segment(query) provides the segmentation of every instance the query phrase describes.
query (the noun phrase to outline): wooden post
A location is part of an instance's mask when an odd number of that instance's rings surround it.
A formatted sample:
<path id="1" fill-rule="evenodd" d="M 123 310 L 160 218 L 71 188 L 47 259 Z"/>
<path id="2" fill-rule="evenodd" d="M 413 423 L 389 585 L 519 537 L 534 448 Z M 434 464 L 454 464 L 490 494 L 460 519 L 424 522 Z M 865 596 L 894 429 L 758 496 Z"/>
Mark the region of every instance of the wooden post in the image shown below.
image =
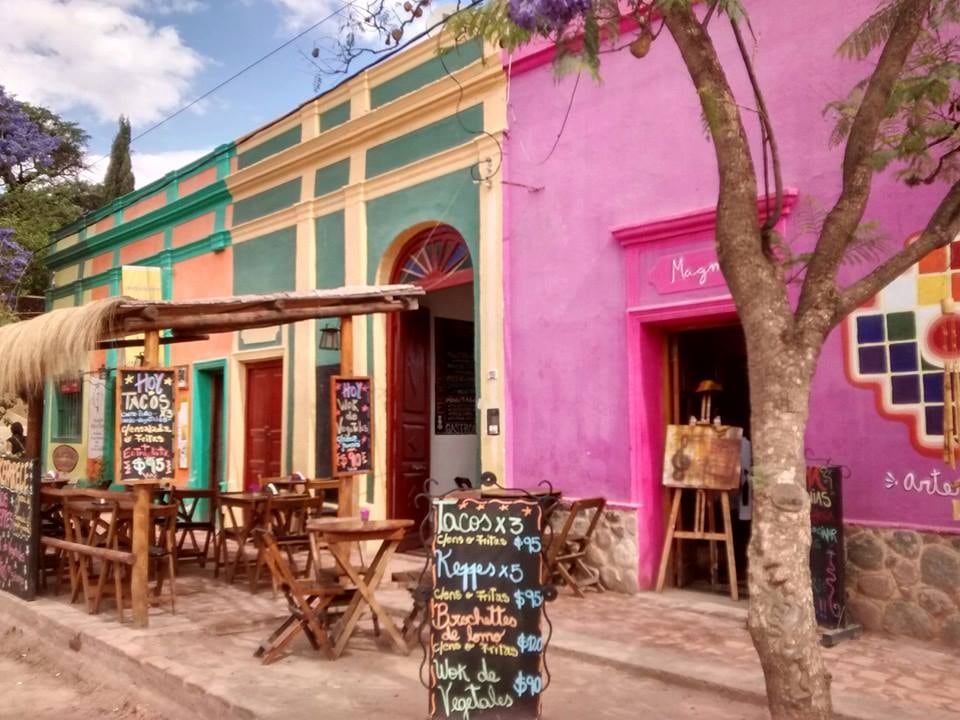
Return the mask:
<path id="1" fill-rule="evenodd" d="M 144 365 L 149 366 L 155 366 L 159 365 L 159 350 L 160 340 L 159 331 L 147 331 L 144 335 Z"/>
<path id="2" fill-rule="evenodd" d="M 132 543 L 134 562 L 131 571 L 132 614 L 134 627 L 144 628 L 148 626 L 148 588 L 149 550 L 151 530 L 150 508 L 153 491 L 160 483 L 154 480 L 124 481 L 125 485 L 132 488 L 134 496 Z"/>
<path id="3" fill-rule="evenodd" d="M 341 316 L 340 321 L 340 375 L 349 376 L 354 375 L 353 331 L 352 333 L 353 320 L 352 316 Z M 342 483 L 338 511 L 338 515 L 344 517 L 351 517 L 359 515 L 358 489 L 356 479 L 359 475 L 341 477 Z"/>
<path id="4" fill-rule="evenodd" d="M 41 390 L 30 395 L 28 399 L 28 412 L 26 446 L 26 457 L 32 459 L 36 459 L 40 458 L 42 448 L 44 400 L 43 391 Z"/>

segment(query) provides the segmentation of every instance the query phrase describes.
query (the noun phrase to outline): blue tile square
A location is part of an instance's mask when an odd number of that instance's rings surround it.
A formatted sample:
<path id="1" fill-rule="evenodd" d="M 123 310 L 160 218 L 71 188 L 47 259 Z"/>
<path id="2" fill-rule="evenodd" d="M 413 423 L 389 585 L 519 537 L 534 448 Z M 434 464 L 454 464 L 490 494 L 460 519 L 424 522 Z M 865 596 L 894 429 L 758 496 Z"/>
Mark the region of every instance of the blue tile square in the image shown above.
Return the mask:
<path id="1" fill-rule="evenodd" d="M 869 315 L 857 317 L 857 337 L 858 343 L 871 343 L 882 342 L 885 338 L 883 315 Z"/>
<path id="2" fill-rule="evenodd" d="M 917 344 L 914 342 L 907 342 L 903 343 L 894 343 L 889 346 L 890 360 L 890 368 L 892 372 L 914 372 L 918 370 L 919 364 L 917 350 Z"/>
<path id="3" fill-rule="evenodd" d="M 891 377 L 892 387 L 892 402 L 895 404 L 912 404 L 920 402 L 920 388 L 919 375 L 900 375 Z"/>
<path id="4" fill-rule="evenodd" d="M 925 426 L 926 434 L 932 436 L 943 436 L 943 405 L 933 405 L 925 407 Z"/>
<path id="5" fill-rule="evenodd" d="M 923 397 L 925 403 L 943 403 L 943 373 L 927 373 L 923 375 Z"/>
<path id="6" fill-rule="evenodd" d="M 887 368 L 886 359 L 886 350 L 884 346 L 870 346 L 858 348 L 860 374 L 876 374 L 885 373 Z"/>

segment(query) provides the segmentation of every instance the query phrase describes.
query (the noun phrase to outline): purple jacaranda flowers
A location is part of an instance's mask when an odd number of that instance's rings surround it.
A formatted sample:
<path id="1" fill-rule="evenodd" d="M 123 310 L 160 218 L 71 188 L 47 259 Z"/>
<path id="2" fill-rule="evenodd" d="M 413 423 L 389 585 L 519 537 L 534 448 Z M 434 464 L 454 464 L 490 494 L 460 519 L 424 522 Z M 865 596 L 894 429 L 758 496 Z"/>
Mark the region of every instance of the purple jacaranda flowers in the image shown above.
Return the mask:
<path id="1" fill-rule="evenodd" d="M 20 104 L 0 86 L 0 166 L 12 166 L 27 163 L 43 166 L 52 163 L 52 154 L 61 145 L 61 139 L 44 131 L 42 127 L 33 121 Z"/>
<path id="2" fill-rule="evenodd" d="M 543 30 L 555 30 L 563 27 L 576 17 L 584 14 L 591 7 L 591 0 L 509 0 L 508 13 L 511 21 L 520 27 L 528 31 Z"/>

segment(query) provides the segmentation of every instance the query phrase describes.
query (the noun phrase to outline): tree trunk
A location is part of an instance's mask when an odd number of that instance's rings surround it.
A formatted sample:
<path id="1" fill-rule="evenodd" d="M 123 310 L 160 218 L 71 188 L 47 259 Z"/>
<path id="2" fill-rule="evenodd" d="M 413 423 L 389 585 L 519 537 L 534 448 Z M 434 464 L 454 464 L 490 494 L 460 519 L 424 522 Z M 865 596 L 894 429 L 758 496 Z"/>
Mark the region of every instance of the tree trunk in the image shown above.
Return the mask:
<path id="1" fill-rule="evenodd" d="M 761 328 L 751 329 L 746 320 L 752 417 L 754 503 L 748 577 L 750 596 L 748 626 L 764 671 L 769 706 L 773 720 L 826 720 L 832 717 L 829 674 L 821 656 L 813 606 L 809 563 L 810 541 L 810 504 L 805 485 L 804 439 L 811 383 L 819 348 L 796 349 Z"/>

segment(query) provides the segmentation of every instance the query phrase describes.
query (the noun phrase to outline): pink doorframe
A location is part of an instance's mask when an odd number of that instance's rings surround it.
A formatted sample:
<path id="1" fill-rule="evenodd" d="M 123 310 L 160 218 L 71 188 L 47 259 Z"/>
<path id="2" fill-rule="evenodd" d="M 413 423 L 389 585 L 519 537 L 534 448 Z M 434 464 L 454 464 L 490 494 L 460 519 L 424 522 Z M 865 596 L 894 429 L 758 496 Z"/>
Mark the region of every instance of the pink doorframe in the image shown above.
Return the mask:
<path id="1" fill-rule="evenodd" d="M 716 208 L 709 208 L 613 230 L 613 237 L 623 246 L 627 297 L 628 394 L 631 479 L 631 501 L 637 507 L 638 581 L 641 589 L 652 589 L 661 556 L 665 519 L 661 481 L 666 411 L 666 354 L 665 335 L 672 330 L 714 326 L 738 320 L 736 307 L 719 272 L 715 251 Z M 795 189 L 785 190 L 781 216 L 776 229 L 785 236 L 787 218 L 795 205 L 798 194 Z M 762 222 L 770 205 L 767 198 L 758 198 L 758 218 Z"/>
<path id="2" fill-rule="evenodd" d="M 663 495 L 661 481 L 666 405 L 666 334 L 673 330 L 712 326 L 737 320 L 737 313 L 732 298 L 722 297 L 650 308 L 629 310 L 627 316 L 629 413 L 631 480 L 631 495 L 638 512 L 638 581 L 641 589 L 653 589 L 660 560 L 665 529 Z"/>

